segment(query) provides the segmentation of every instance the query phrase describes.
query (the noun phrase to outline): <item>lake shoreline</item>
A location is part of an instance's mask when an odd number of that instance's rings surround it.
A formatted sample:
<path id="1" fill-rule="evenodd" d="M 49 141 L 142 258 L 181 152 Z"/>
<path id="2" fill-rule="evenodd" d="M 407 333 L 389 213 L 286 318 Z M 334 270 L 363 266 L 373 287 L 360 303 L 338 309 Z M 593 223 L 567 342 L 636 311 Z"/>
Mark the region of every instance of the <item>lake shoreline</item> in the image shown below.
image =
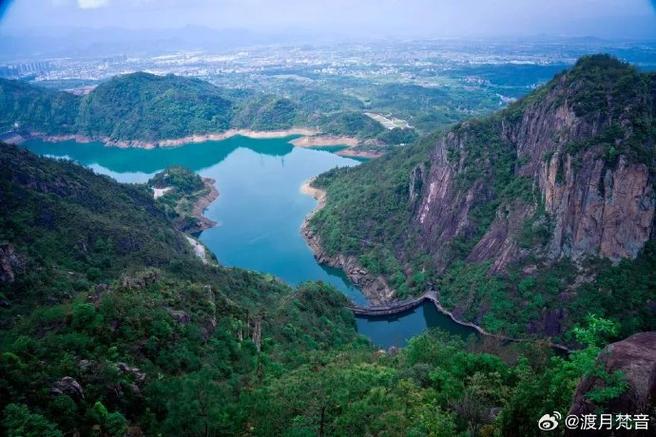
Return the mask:
<path id="1" fill-rule="evenodd" d="M 304 194 L 311 196 L 317 200 L 318 204 L 306 217 L 301 227 L 301 232 L 318 262 L 343 270 L 351 281 L 360 288 L 369 301 L 368 305 L 375 305 L 388 304 L 394 302 L 394 291 L 385 283 L 387 287 L 386 293 L 382 296 L 374 290 L 364 288 L 370 286 L 372 281 L 379 279 L 370 274 L 358 264 L 356 258 L 342 255 L 331 256 L 327 255 L 321 244 L 320 237 L 310 229 L 309 222 L 314 215 L 325 206 L 327 199 L 326 191 L 312 186 L 313 178 L 302 184 L 300 191 Z M 551 348 L 571 353 L 571 349 L 561 344 L 554 343 L 545 339 L 520 339 L 489 332 L 475 323 L 463 321 L 457 318 L 454 313 L 443 306 L 436 297 L 427 293 L 420 297 L 422 301 L 429 301 L 436 309 L 440 313 L 448 317 L 456 324 L 475 330 L 479 335 L 503 341 L 516 342 L 543 342 Z"/>
<path id="2" fill-rule="evenodd" d="M 11 137 L 11 143 L 18 144 L 30 139 L 38 139 L 43 141 L 55 143 L 67 141 L 74 141 L 80 143 L 100 142 L 109 147 L 150 149 L 161 148 L 178 147 L 187 144 L 195 144 L 213 141 L 222 141 L 238 136 L 254 139 L 280 139 L 295 136 L 300 136 L 289 141 L 294 147 L 311 148 L 342 146 L 346 148 L 335 153 L 341 156 L 347 157 L 373 159 L 383 155 L 370 150 L 360 150 L 354 149 L 360 144 L 360 140 L 354 137 L 322 134 L 318 129 L 297 127 L 283 130 L 261 131 L 246 129 L 230 129 L 223 132 L 199 134 L 179 138 L 148 141 L 149 140 L 118 140 L 103 136 L 96 137 L 77 134 L 64 134 L 54 135 L 33 131 L 22 134 L 17 133 L 15 137 Z"/>
<path id="3" fill-rule="evenodd" d="M 317 206 L 306 216 L 301 226 L 301 233 L 310 247 L 317 262 L 336 268 L 341 269 L 345 273 L 349 280 L 359 287 L 362 293 L 367 299 L 369 304 L 381 304 L 386 303 L 392 300 L 394 296 L 394 292 L 389 286 L 382 276 L 374 276 L 361 266 L 355 257 L 342 255 L 332 256 L 328 255 L 321 244 L 320 237 L 310 229 L 309 223 L 313 216 L 325 206 L 327 195 L 325 191 L 312 186 L 313 178 L 301 184 L 300 192 L 315 198 L 318 202 Z"/>
<path id="4" fill-rule="evenodd" d="M 192 216 L 197 219 L 199 229 L 197 233 L 201 232 L 216 226 L 218 224 L 204 215 L 204 213 L 208 206 L 216 200 L 219 196 L 219 192 L 216 186 L 216 181 L 211 178 L 202 178 L 205 187 L 208 191 L 207 193 L 197 199 L 192 208 Z"/>

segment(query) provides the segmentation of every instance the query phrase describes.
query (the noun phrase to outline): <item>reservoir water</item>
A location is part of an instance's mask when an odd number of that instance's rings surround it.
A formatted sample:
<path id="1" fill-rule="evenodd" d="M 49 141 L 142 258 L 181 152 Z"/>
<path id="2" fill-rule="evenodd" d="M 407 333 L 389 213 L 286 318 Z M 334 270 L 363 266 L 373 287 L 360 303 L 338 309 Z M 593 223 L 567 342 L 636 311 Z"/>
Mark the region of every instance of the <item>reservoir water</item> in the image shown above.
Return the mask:
<path id="1" fill-rule="evenodd" d="M 142 183 L 168 166 L 181 165 L 193 170 L 202 176 L 215 178 L 220 197 L 207 208 L 205 215 L 219 225 L 204 232 L 198 237 L 216 256 L 221 264 L 269 273 L 293 285 L 310 280 L 320 280 L 332 285 L 356 303 L 366 304 L 366 299 L 341 271 L 317 264 L 299 230 L 304 218 L 316 205 L 316 200 L 299 192 L 302 183 L 312 177 L 337 166 L 357 166 L 359 161 L 338 156 L 330 151 L 296 148 L 287 142 L 291 139 L 251 139 L 243 137 L 234 137 L 223 141 L 211 141 L 172 148 L 143 149 L 107 147 L 100 143 L 78 143 L 71 141 L 54 143 L 31 139 L 22 146 L 40 155 L 71 159 L 89 167 L 98 173 L 108 175 L 121 182 Z M 471 330 L 455 323 L 435 309 L 432 305 L 426 304 L 408 313 L 388 318 L 356 318 L 358 331 L 382 347 L 399 346 L 428 327 L 438 327 L 455 334 L 467 336 Z"/>

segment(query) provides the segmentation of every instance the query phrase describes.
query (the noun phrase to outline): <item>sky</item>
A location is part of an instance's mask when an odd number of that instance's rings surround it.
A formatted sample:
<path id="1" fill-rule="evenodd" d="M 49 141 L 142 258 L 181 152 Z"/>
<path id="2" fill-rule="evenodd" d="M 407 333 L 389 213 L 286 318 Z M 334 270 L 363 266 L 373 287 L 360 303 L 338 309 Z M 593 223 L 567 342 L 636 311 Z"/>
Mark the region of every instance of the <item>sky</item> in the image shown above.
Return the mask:
<path id="1" fill-rule="evenodd" d="M 606 38 L 656 38 L 656 0 L 12 0 L 0 0 L 4 13 L 0 21 L 0 30 L 25 32 L 55 28 L 95 28 L 164 29 L 191 26 L 207 27 L 217 29 L 241 29 L 258 33 L 299 31 L 325 34 L 381 37 L 408 36 L 461 37 L 474 36 L 521 36 L 526 35 L 591 36 Z"/>

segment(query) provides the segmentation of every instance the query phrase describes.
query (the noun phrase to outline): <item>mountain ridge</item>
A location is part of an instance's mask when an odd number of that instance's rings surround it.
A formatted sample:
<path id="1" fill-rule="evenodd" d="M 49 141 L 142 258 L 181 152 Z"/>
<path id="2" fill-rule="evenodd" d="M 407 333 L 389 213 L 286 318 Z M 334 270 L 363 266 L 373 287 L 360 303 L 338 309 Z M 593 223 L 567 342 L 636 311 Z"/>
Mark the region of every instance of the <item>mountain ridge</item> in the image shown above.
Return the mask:
<path id="1" fill-rule="evenodd" d="M 598 406 L 625 386 L 593 365 L 601 344 L 626 332 L 647 328 L 654 319 L 648 300 L 656 282 L 656 248 L 648 243 L 635 261 L 607 269 L 624 269 L 586 296 L 606 295 L 606 289 L 614 290 L 604 308 L 622 305 L 631 310 L 621 322 L 572 314 L 574 341 L 582 349 L 567 357 L 555 356 L 541 341 L 512 345 L 465 342 L 435 331 L 414 338 L 401 350 L 380 351 L 359 336 L 345 297 L 325 284 L 305 283 L 294 290 L 268 275 L 201 264 L 175 227 L 164 197 L 158 204 L 148 186 L 119 184 L 68 161 L 43 158 L 4 144 L 0 145 L 0 269 L 0 297 L 0 403 L 2 431 L 10 435 L 189 435 L 372 435 L 376 434 L 453 435 L 477 432 L 493 435 L 539 435 L 536 422 L 545 411 L 567 411 L 578 380 L 591 371 L 605 382 L 603 389 L 586 393 Z M 414 214 L 425 190 L 431 163 L 426 158 L 435 149 L 436 135 L 416 146 L 365 164 L 362 171 L 336 170 L 317 178 L 319 185 L 328 183 L 329 201 L 357 202 L 368 210 L 360 217 L 392 239 L 404 235 L 402 224 Z M 502 286 L 489 278 L 489 264 L 449 267 L 440 282 L 443 303 L 458 307 L 458 288 L 470 292 L 473 285 L 498 293 Z M 198 193 L 200 180 L 187 171 L 166 171 L 151 183 L 160 189 L 177 184 L 181 193 Z M 526 308 L 511 295 L 483 294 L 498 316 L 500 307 L 521 321 Z M 398 262 L 384 244 L 375 245 L 387 258 L 359 258 L 369 268 L 377 262 L 394 268 Z M 359 241 L 349 233 L 334 234 L 352 245 L 378 243 L 376 234 Z M 345 184 L 345 198 L 334 196 L 342 174 L 352 177 L 361 185 Z M 522 183 L 499 184 L 506 196 L 521 194 Z M 411 272 L 416 285 L 429 284 L 434 278 L 421 271 Z M 365 183 L 373 183 L 394 196 L 372 196 Z M 518 280 L 524 291 L 536 288 Z M 369 170 L 381 171 L 373 178 Z M 331 208 L 327 204 L 317 217 Z M 637 305 L 645 314 L 634 313 Z"/>
<path id="2" fill-rule="evenodd" d="M 321 241 L 327 259 L 350 255 L 375 277 L 382 275 L 399 296 L 425 291 L 430 285 L 440 287 L 442 303 L 462 319 L 482 325 L 488 330 L 513 335 L 531 333 L 550 336 L 565 335 L 574 318 L 582 316 L 581 302 L 599 299 L 591 289 L 577 294 L 579 288 L 603 287 L 596 275 L 604 273 L 605 259 L 612 261 L 614 275 L 627 266 L 619 261 L 644 255 L 638 265 L 649 265 L 654 231 L 654 160 L 656 75 L 638 72 L 635 68 L 603 54 L 582 58 L 574 67 L 506 109 L 484 119 L 466 121 L 427 138 L 407 150 L 354 169 L 334 170 L 316 178 L 316 186 L 327 191 L 328 201 L 325 208 L 314 216 L 309 227 Z M 614 311 L 607 302 L 594 309 L 611 316 L 639 317 L 637 323 L 649 328 L 648 311 L 636 304 L 636 297 Z M 635 294 L 650 301 L 650 287 L 642 283 Z"/>
<path id="3" fill-rule="evenodd" d="M 173 143 L 182 139 L 206 135 L 213 136 L 232 131 L 249 130 L 261 132 L 308 131 L 308 135 L 324 134 L 347 137 L 347 142 L 366 142 L 365 149 L 397 144 L 415 136 L 414 131 L 406 129 L 387 130 L 379 123 L 360 112 L 352 110 L 333 110 L 325 112 L 323 107 L 308 101 L 246 90 L 221 88 L 197 78 L 189 78 L 170 74 L 162 76 L 144 72 L 137 72 L 116 76 L 102 82 L 87 94 L 79 96 L 63 91 L 55 91 L 16 80 L 0 79 L 0 109 L 5 114 L 0 122 L 0 129 L 23 131 L 27 136 L 34 135 L 52 139 L 73 137 L 84 141 L 96 140 L 119 146 L 152 147 Z M 322 136 L 314 136 L 315 141 L 322 141 Z M 336 140 L 327 138 L 329 146 Z"/>

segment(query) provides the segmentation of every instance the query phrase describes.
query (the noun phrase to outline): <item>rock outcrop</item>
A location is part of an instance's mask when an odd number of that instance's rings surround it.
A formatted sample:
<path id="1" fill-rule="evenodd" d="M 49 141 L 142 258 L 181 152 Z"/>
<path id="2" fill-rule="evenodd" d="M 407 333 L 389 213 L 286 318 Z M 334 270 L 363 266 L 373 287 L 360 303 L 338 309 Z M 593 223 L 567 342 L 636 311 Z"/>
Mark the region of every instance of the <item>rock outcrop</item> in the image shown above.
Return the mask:
<path id="1" fill-rule="evenodd" d="M 306 219 L 301 229 L 301 231 L 313 252 L 314 256 L 319 263 L 343 270 L 351 282 L 358 286 L 367 298 L 370 304 L 375 305 L 390 301 L 394 296 L 394 292 L 388 284 L 385 278 L 381 275 L 376 276 L 367 271 L 358 261 L 354 256 L 349 256 L 341 254 L 329 255 L 322 246 L 319 236 L 311 230 Z"/>
<path id="2" fill-rule="evenodd" d="M 85 398 L 83 389 L 79 382 L 71 377 L 67 376 L 62 378 L 54 383 L 50 390 L 53 395 L 67 395 L 77 402 L 81 401 Z"/>
<path id="3" fill-rule="evenodd" d="M 573 70 L 558 77 L 536 94 L 485 120 L 465 122 L 438 139 L 431 153 L 429 169 L 417 168 L 412 172 L 409 201 L 414 212 L 414 221 L 424 239 L 427 251 L 434 256 L 438 269 L 445 267 L 453 254 L 446 250 L 456 242 L 467 252 L 458 254 L 474 262 L 491 261 L 493 271 L 502 271 L 510 264 L 530 254 L 549 260 L 566 258 L 578 261 L 590 257 L 609 258 L 613 263 L 625 258 L 635 258 L 648 240 L 653 237 L 656 199 L 650 167 L 653 163 L 653 139 L 648 132 L 656 117 L 652 103 L 656 96 L 643 86 L 643 77 L 629 66 L 604 57 L 593 57 L 579 62 Z M 589 103 L 592 84 L 584 83 L 588 75 L 597 71 L 608 83 L 605 100 L 597 106 Z M 521 236 L 532 223 L 541 219 L 550 226 L 545 241 L 521 245 Z M 618 90 L 616 74 L 620 74 L 635 88 Z M 415 207 L 417 180 L 422 179 L 419 207 Z"/>
<path id="4" fill-rule="evenodd" d="M 148 269 L 137 273 L 133 275 L 128 275 L 126 274 L 121 277 L 120 282 L 121 287 L 128 289 L 142 289 L 147 287 L 153 284 L 159 280 L 160 276 L 160 272 L 155 269 Z"/>
<path id="5" fill-rule="evenodd" d="M 619 371 L 627 385 L 626 391 L 619 396 L 600 405 L 595 404 L 586 396 L 593 390 L 605 387 L 604 380 L 598 376 L 594 375 L 583 378 L 578 385 L 569 413 L 574 415 L 595 414 L 600 410 L 606 413 L 639 414 L 652 414 L 656 405 L 656 332 L 642 332 L 623 340 L 609 345 L 600 353 L 597 364 L 609 374 Z M 656 424 L 651 423 L 651 430 Z"/>
<path id="6" fill-rule="evenodd" d="M 15 281 L 16 275 L 24 271 L 26 262 L 23 257 L 18 254 L 12 244 L 6 243 L 2 243 L 0 246 L 0 283 L 10 283 Z"/>

